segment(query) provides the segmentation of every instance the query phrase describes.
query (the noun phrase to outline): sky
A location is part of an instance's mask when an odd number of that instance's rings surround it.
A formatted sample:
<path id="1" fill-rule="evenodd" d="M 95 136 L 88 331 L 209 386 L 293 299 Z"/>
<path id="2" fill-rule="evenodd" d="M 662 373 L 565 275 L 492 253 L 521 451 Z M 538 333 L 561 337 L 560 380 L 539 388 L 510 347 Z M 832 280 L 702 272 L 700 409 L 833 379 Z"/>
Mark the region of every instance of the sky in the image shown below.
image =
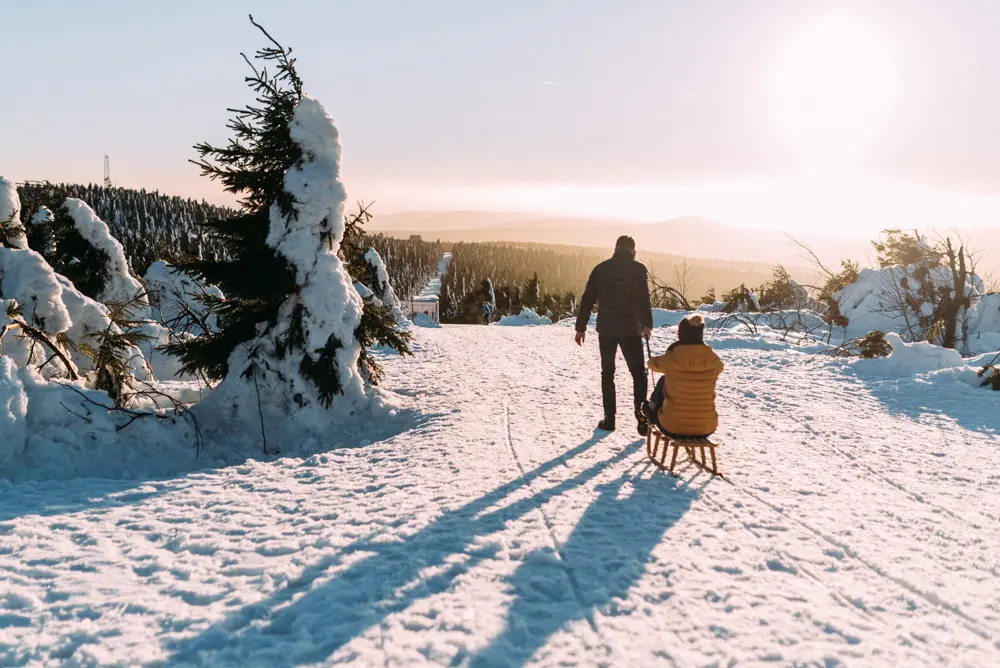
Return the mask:
<path id="1" fill-rule="evenodd" d="M 501 2 L 372 0 L 198 1 L 147 2 L 46 0 L 3 4 L 6 93 L 0 108 L 0 174 L 18 180 L 100 182 L 107 153 L 114 183 L 228 203 L 233 200 L 189 162 L 198 141 L 225 142 L 230 108 L 251 101 L 240 52 L 252 53 L 264 40 L 247 19 L 248 11 L 296 55 L 307 92 L 324 102 L 343 133 L 345 182 L 353 199 L 375 202 L 374 213 L 446 209 L 527 211 L 636 220 L 659 220 L 688 213 L 735 225 L 854 234 L 894 226 L 1000 225 L 1000 40 L 994 39 L 1000 6 L 995 0 L 822 2 L 803 0 L 649 0 L 508 0 Z"/>

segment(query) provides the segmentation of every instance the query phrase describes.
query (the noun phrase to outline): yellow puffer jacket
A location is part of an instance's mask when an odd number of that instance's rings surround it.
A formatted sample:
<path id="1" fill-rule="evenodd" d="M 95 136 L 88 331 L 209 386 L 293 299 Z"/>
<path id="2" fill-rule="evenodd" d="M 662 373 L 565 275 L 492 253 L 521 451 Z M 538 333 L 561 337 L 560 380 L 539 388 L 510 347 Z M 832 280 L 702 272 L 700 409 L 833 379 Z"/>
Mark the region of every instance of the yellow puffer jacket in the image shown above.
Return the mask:
<path id="1" fill-rule="evenodd" d="M 716 381 L 725 366 L 711 347 L 701 344 L 677 345 L 663 355 L 651 358 L 648 364 L 649 368 L 665 375 L 665 399 L 659 413 L 660 424 L 671 434 L 687 436 L 711 435 L 718 428 L 718 416 L 715 405 Z"/>

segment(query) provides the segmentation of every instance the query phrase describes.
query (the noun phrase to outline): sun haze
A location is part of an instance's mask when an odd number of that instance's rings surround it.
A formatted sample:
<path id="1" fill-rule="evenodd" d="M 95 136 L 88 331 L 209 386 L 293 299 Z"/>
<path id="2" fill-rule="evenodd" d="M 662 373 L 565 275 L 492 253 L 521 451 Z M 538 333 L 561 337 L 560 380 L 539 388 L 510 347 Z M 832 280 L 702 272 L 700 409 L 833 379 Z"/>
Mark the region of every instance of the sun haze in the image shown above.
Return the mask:
<path id="1" fill-rule="evenodd" d="M 1000 64 L 1000 46 L 989 27 L 1000 17 L 1000 5 L 984 0 L 945 4 L 895 1 L 837 3 L 836 13 L 821 3 L 726 0 L 711 3 L 574 0 L 496 3 L 325 2 L 304 0 L 279 5 L 258 0 L 241 3 L 17 3 L 4 10 L 9 53 L 32 54 L 30 73 L 18 67 L 13 101 L 0 106 L 0 172 L 19 180 L 100 181 L 105 153 L 118 184 L 231 202 L 189 162 L 195 142 L 224 139 L 225 109 L 248 101 L 239 81 L 246 65 L 234 54 L 254 48 L 244 17 L 249 11 L 296 50 L 312 93 L 328 102 L 344 133 L 346 182 L 353 197 L 376 201 L 378 215 L 409 210 L 494 210 L 652 221 L 687 214 L 710 217 L 734 226 L 868 235 L 886 226 L 995 225 L 1000 218 L 1000 157 L 993 128 L 1000 104 L 994 85 Z"/>

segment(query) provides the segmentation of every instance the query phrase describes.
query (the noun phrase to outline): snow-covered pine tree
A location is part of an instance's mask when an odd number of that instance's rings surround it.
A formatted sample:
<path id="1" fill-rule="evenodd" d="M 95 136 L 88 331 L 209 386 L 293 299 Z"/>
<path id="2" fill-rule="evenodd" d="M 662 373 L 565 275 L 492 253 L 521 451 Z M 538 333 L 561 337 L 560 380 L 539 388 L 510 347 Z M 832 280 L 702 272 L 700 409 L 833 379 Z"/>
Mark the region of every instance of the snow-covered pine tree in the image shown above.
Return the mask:
<path id="1" fill-rule="evenodd" d="M 25 232 L 20 220 L 21 204 L 15 184 L 0 176 L 0 245 L 12 248 L 23 249 L 27 247 Z"/>
<path id="2" fill-rule="evenodd" d="M 339 254 L 345 230 L 345 190 L 340 178 L 341 147 L 337 128 L 321 103 L 305 94 L 291 54 L 249 17 L 270 43 L 254 55 L 263 66 L 246 79 L 258 96 L 257 103 L 238 111 L 228 126 L 235 135 L 224 148 L 205 143 L 196 146 L 203 175 L 220 180 L 227 191 L 240 196 L 241 211 L 232 218 L 207 222 L 207 234 L 226 243 L 227 259 L 184 261 L 177 266 L 220 288 L 225 297 L 205 302 L 217 317 L 219 331 L 165 347 L 181 359 L 183 371 L 224 380 L 216 395 L 237 399 L 231 404 L 239 410 L 239 398 L 256 395 L 261 404 L 284 415 L 311 404 L 328 408 L 342 394 L 345 408 L 359 405 L 370 396 L 366 381 L 378 379 L 378 366 L 364 348 L 395 326 L 387 309 L 370 310 L 365 304 Z M 249 382 L 250 394 L 237 389 Z"/>

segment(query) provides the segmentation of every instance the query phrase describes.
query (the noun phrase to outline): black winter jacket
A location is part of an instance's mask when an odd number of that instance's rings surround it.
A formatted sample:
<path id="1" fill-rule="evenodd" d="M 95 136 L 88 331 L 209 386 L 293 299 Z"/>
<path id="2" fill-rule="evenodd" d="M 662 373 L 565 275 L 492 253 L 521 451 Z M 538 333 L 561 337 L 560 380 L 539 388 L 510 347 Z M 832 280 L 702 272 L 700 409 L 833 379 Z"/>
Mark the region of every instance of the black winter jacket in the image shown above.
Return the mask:
<path id="1" fill-rule="evenodd" d="M 643 327 L 652 327 L 652 316 L 648 283 L 648 272 L 644 265 L 636 261 L 630 251 L 616 250 L 613 257 L 597 265 L 590 275 L 581 303 L 576 325 L 576 332 L 585 331 L 594 305 L 598 304 L 597 331 L 603 336 L 615 337 L 640 336 Z"/>

